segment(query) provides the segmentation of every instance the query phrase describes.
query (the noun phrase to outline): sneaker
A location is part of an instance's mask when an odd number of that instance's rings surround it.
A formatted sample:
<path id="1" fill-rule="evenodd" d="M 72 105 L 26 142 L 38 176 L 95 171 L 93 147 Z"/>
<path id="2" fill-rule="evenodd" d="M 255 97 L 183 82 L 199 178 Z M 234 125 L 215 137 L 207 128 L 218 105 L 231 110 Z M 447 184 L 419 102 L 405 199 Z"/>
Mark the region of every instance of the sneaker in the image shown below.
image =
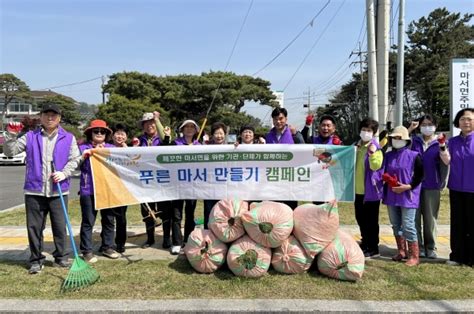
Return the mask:
<path id="1" fill-rule="evenodd" d="M 420 249 L 419 253 L 419 257 L 421 258 L 425 258 L 426 256 L 425 251 Z"/>
<path id="2" fill-rule="evenodd" d="M 427 258 L 432 259 L 436 259 L 437 257 L 437 253 L 434 251 L 428 251 L 428 253 L 426 255 Z"/>
<path id="3" fill-rule="evenodd" d="M 55 260 L 53 263 L 53 267 L 60 268 L 69 268 L 71 267 L 71 263 L 67 260 Z"/>
<path id="4" fill-rule="evenodd" d="M 109 249 L 105 249 L 102 253 L 103 256 L 113 259 L 116 259 L 120 257 L 120 254 L 119 254 L 114 250 L 111 248 L 107 248 Z"/>
<path id="5" fill-rule="evenodd" d="M 380 257 L 379 251 L 378 250 L 370 251 L 368 250 L 364 252 L 365 259 L 368 259 Z"/>
<path id="6" fill-rule="evenodd" d="M 153 246 L 154 244 L 154 242 L 148 242 L 148 241 L 144 243 L 141 247 L 143 249 L 145 249 Z"/>
<path id="7" fill-rule="evenodd" d="M 171 249 L 171 254 L 173 255 L 177 255 L 179 254 L 181 250 L 181 246 L 179 245 L 175 246 L 172 246 Z"/>
<path id="8" fill-rule="evenodd" d="M 44 267 L 44 265 L 36 263 L 31 265 L 28 271 L 29 274 L 37 274 L 41 272 L 41 271 Z"/>
<path id="9" fill-rule="evenodd" d="M 118 246 L 117 246 L 115 251 L 118 253 L 124 253 L 125 251 L 125 247 L 120 245 Z"/>
<path id="10" fill-rule="evenodd" d="M 461 264 L 455 261 L 449 260 L 447 260 L 446 263 L 447 265 L 452 266 L 460 266 Z"/>
<path id="11" fill-rule="evenodd" d="M 87 253 L 84 253 L 83 255 L 83 259 L 87 262 L 93 264 L 91 263 L 96 263 L 98 260 L 96 256 L 91 252 Z"/>

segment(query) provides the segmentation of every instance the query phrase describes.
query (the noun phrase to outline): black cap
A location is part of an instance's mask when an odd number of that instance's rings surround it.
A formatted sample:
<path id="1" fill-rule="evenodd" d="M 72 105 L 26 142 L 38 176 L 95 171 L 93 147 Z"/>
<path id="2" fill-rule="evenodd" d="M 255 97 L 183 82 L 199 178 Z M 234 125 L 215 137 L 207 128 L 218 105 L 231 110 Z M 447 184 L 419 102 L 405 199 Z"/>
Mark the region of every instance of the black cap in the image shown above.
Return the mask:
<path id="1" fill-rule="evenodd" d="M 50 111 L 54 112 L 58 114 L 61 114 L 61 111 L 58 105 L 53 103 L 44 103 L 41 112 L 42 113 Z"/>

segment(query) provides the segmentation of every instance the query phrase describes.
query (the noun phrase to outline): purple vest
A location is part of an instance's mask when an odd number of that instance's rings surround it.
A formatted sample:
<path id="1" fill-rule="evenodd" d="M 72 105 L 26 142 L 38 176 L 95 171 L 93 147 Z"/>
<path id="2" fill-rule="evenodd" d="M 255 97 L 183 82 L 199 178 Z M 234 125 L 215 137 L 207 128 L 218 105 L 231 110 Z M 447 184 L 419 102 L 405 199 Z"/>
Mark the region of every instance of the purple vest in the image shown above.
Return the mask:
<path id="1" fill-rule="evenodd" d="M 184 137 L 179 137 L 181 138 L 176 138 L 174 141 L 176 145 L 189 145 Z M 194 140 L 192 144 L 193 145 L 201 145 L 201 144 L 198 140 Z"/>
<path id="2" fill-rule="evenodd" d="M 370 169 L 369 157 L 368 152 L 365 156 L 365 173 L 364 184 L 365 188 L 364 201 L 378 201 L 382 199 L 383 193 L 383 185 L 382 176 L 384 169 L 383 164 L 379 170 L 374 171 Z M 380 146 L 376 140 L 372 139 L 370 144 L 374 144 L 378 150 L 381 150 Z"/>
<path id="3" fill-rule="evenodd" d="M 41 129 L 37 129 L 33 131 L 29 131 L 26 135 L 26 141 L 27 145 L 26 150 L 26 169 L 24 189 L 33 192 L 41 192 L 43 187 L 42 166 L 43 141 Z M 58 134 L 53 153 L 54 166 L 56 171 L 61 171 L 65 166 L 69 160 L 69 155 L 73 138 L 72 134 L 59 127 L 58 130 Z M 63 192 L 69 190 L 70 180 L 71 179 L 67 178 L 59 183 Z M 57 192 L 56 184 L 53 184 L 53 191 Z"/>
<path id="4" fill-rule="evenodd" d="M 420 154 L 405 147 L 398 150 L 393 150 L 386 154 L 385 163 L 385 171 L 391 175 L 397 175 L 398 181 L 404 184 L 410 184 L 413 178 L 415 159 Z M 394 193 L 391 188 L 386 185 L 384 190 L 383 203 L 392 206 L 398 206 L 406 208 L 418 208 L 419 206 L 420 193 L 421 189 L 421 184 L 415 188 L 404 192 L 400 194 Z"/>
<path id="5" fill-rule="evenodd" d="M 144 134 L 139 137 L 139 142 L 140 140 L 139 146 L 148 146 L 148 136 L 145 134 Z M 161 143 L 160 139 L 158 135 L 156 135 L 152 140 L 152 145 L 150 146 L 159 146 Z"/>
<path id="6" fill-rule="evenodd" d="M 83 196 L 93 195 L 94 193 L 92 177 L 92 172 L 90 162 L 90 158 L 86 158 L 83 162 L 80 167 L 81 172 L 80 181 L 80 195 Z M 93 147 L 92 143 L 88 142 L 79 146 L 81 154 L 88 149 L 92 149 Z M 105 147 L 116 147 L 113 145 L 105 142 Z"/>
<path id="7" fill-rule="evenodd" d="M 277 132 L 274 126 L 273 128 L 272 128 L 266 136 L 266 143 L 269 144 L 294 144 L 294 142 L 293 137 L 290 130 L 288 126 L 287 125 L 284 131 L 279 140 L 278 140 L 277 136 Z"/>
<path id="8" fill-rule="evenodd" d="M 422 189 L 433 189 L 437 190 L 441 189 L 442 184 L 441 180 L 440 163 L 442 162 L 439 156 L 439 144 L 437 140 L 432 141 L 429 145 L 425 152 L 423 149 L 423 139 L 417 135 L 412 138 L 412 144 L 411 149 L 419 153 L 421 157 L 423 162 L 424 174 L 424 178 L 422 182 Z"/>
<path id="9" fill-rule="evenodd" d="M 314 144 L 320 144 L 333 145 L 333 135 L 329 136 L 331 137 L 326 138 L 319 136 L 315 137 L 314 135 L 312 138 L 313 145 Z"/>
<path id="10" fill-rule="evenodd" d="M 448 144 L 451 157 L 450 168 L 450 173 L 448 183 L 448 187 L 449 189 L 461 192 L 467 192 L 474 193 L 474 178 L 473 180 L 474 172 L 474 132 L 471 132 L 468 136 L 464 137 L 460 135 L 450 139 Z"/>

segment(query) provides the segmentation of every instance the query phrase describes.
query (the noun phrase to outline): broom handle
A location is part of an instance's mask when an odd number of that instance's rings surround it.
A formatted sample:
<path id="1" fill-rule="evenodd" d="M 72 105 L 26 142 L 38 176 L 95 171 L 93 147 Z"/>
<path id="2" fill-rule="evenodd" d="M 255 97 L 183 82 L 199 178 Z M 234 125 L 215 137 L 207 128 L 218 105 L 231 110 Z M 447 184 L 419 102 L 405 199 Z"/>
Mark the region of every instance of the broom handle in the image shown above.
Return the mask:
<path id="1" fill-rule="evenodd" d="M 63 213 L 65 218 L 66 224 L 68 231 L 75 258 L 78 258 L 78 254 L 75 242 L 71 224 L 69 218 L 66 207 L 61 187 L 59 182 L 56 183 L 56 184 L 59 195 L 61 202 Z M 51 164 L 53 173 L 54 172 L 55 172 L 54 162 L 52 160 Z"/>

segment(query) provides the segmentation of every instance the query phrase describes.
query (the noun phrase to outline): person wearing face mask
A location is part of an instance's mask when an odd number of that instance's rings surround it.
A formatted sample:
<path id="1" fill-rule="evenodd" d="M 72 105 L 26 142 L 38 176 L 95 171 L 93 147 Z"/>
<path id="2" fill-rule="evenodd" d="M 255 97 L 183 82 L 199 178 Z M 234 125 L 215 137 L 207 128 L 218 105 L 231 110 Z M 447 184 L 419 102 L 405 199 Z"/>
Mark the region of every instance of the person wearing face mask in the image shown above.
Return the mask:
<path id="1" fill-rule="evenodd" d="M 411 149 L 419 153 L 422 158 L 424 170 L 424 178 L 421 186 L 420 205 L 416 214 L 416 226 L 420 252 L 419 256 L 433 259 L 437 258 L 436 249 L 437 227 L 437 221 L 440 205 L 441 191 L 444 187 L 446 183 L 448 168 L 440 159 L 439 136 L 435 134 L 437 124 L 435 118 L 430 115 L 424 115 L 416 121 L 413 121 L 408 130 L 420 130 L 421 134 L 412 136 L 412 142 Z"/>
<path id="2" fill-rule="evenodd" d="M 360 247 L 363 251 L 366 258 L 372 258 L 380 255 L 378 247 L 379 241 L 379 212 L 380 200 L 382 199 L 383 189 L 382 175 L 383 171 L 383 154 L 379 145 L 374 135 L 378 132 L 378 122 L 370 118 L 366 118 L 359 124 L 360 139 L 356 144 L 357 150 L 356 157 L 355 180 L 355 216 L 360 229 L 361 237 Z"/>
<path id="3" fill-rule="evenodd" d="M 408 131 L 404 126 L 396 126 L 389 136 L 391 141 L 392 150 L 386 154 L 383 178 L 386 183 L 384 187 L 383 202 L 388 207 L 389 217 L 397 244 L 398 254 L 392 257 L 393 260 L 400 261 L 408 257 L 406 264 L 408 266 L 415 266 L 419 264 L 419 249 L 415 219 L 420 197 L 421 183 L 423 179 L 423 166 L 420 154 L 410 149 L 409 146 L 411 142 Z M 408 253 L 405 251 L 408 243 Z"/>
<path id="4" fill-rule="evenodd" d="M 455 127 L 461 129 L 461 133 L 457 136 L 451 137 L 446 150 L 446 144 L 440 141 L 441 158 L 446 165 L 450 165 L 450 172 L 448 181 L 448 185 L 450 202 L 450 238 L 451 252 L 447 264 L 454 266 L 464 264 L 472 267 L 474 263 L 474 181 L 472 177 L 474 173 L 474 108 L 467 108 L 461 110 L 457 113 L 453 122 Z"/>

